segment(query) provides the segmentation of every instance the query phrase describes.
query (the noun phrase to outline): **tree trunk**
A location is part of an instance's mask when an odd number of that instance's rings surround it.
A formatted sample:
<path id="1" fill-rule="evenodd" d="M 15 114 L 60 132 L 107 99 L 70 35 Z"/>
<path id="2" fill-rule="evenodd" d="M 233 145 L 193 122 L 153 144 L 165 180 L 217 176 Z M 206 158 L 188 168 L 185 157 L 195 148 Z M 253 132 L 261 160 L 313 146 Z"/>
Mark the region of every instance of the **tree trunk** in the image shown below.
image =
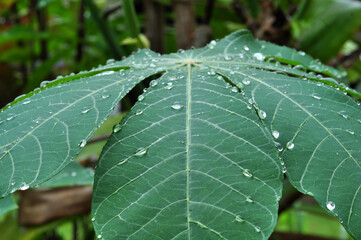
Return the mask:
<path id="1" fill-rule="evenodd" d="M 153 0 L 146 0 L 145 2 L 146 20 L 146 35 L 150 42 L 150 46 L 151 50 L 152 50 L 159 53 L 163 53 L 164 51 L 164 9 L 162 4 Z"/>
<path id="2" fill-rule="evenodd" d="M 195 36 L 195 21 L 194 4 L 194 0 L 172 0 L 175 16 L 175 25 L 177 41 L 178 48 L 183 49 L 189 49 L 193 44 Z"/>

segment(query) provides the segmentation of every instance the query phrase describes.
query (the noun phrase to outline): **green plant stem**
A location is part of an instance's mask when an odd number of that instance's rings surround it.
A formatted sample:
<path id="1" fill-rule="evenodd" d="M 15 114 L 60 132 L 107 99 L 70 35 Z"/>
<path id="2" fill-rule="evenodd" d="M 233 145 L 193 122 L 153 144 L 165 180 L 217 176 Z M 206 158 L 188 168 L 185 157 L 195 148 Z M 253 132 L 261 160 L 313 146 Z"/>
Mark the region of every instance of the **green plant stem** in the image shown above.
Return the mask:
<path id="1" fill-rule="evenodd" d="M 140 36 L 139 25 L 138 21 L 134 7 L 134 3 L 133 0 L 121 0 L 122 5 L 125 17 L 126 23 L 130 32 L 131 36 L 131 37 L 136 38 L 140 47 L 142 48 L 144 47 L 142 42 L 139 36 Z"/>
<path id="2" fill-rule="evenodd" d="M 115 37 L 113 32 L 111 31 L 110 27 L 107 22 L 103 20 L 100 16 L 99 11 L 97 7 L 92 0 L 86 0 L 86 4 L 87 4 L 90 10 L 92 18 L 93 18 L 102 34 L 110 49 L 113 54 L 114 58 L 118 59 L 122 59 L 120 58 L 125 55 L 124 51 L 123 50 L 118 43 Z"/>

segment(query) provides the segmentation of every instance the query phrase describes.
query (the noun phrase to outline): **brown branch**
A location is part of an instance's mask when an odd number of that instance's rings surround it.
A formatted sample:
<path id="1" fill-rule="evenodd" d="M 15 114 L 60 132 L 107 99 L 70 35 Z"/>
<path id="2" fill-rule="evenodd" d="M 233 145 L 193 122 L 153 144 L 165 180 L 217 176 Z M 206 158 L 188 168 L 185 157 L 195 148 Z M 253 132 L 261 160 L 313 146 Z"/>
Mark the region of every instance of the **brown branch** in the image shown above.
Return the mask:
<path id="1" fill-rule="evenodd" d="M 85 0 L 81 0 L 80 3 L 78 19 L 78 28 L 77 35 L 78 39 L 77 48 L 77 52 L 75 60 L 76 62 L 80 62 L 82 59 L 83 55 L 83 51 L 85 39 L 85 19 L 84 15 L 85 7 Z"/>

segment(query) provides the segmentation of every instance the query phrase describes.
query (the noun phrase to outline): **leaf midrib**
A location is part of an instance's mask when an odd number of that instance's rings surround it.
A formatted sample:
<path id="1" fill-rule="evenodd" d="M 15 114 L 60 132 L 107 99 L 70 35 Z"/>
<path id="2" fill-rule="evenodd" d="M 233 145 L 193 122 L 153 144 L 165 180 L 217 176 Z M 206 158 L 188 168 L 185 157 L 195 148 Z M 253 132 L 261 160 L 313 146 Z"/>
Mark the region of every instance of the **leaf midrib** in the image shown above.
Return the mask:
<path id="1" fill-rule="evenodd" d="M 188 235 L 188 239 L 190 240 L 191 238 L 190 225 L 190 211 L 189 207 L 190 199 L 189 197 L 190 193 L 189 185 L 190 181 L 190 168 L 189 164 L 190 160 L 190 154 L 191 136 L 190 130 L 191 128 L 191 121 L 190 123 L 191 115 L 191 65 L 189 62 L 187 65 L 188 74 L 187 77 L 187 83 L 186 87 L 187 95 L 187 103 L 186 124 L 186 132 L 187 136 L 186 145 L 186 172 L 187 176 L 186 191 L 187 212 L 187 219 Z"/>

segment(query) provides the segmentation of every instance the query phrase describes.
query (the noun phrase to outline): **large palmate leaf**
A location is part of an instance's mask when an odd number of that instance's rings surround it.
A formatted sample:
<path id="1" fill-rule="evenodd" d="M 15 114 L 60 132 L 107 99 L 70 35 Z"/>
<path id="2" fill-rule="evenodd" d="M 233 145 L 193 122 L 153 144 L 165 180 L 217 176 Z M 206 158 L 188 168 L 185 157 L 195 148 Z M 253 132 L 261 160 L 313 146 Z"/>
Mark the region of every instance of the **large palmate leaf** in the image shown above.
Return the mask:
<path id="1" fill-rule="evenodd" d="M 15 190 L 37 185 L 49 179 L 66 166 L 79 152 L 89 138 L 109 114 L 117 102 L 136 84 L 150 76 L 156 78 L 121 123 L 114 127 L 114 132 L 103 150 L 95 175 L 92 210 L 94 226 L 99 238 L 106 239 L 267 239 L 275 227 L 284 171 L 298 190 L 315 198 L 323 208 L 338 217 L 349 233 L 357 239 L 361 238 L 359 213 L 361 208 L 360 193 L 361 179 L 360 172 L 361 115 L 360 106 L 345 93 L 361 98 L 357 92 L 337 83 L 333 78 L 343 75 L 339 71 L 323 65 L 301 52 L 253 39 L 249 31 L 239 31 L 218 42 L 213 41 L 206 47 L 163 56 L 144 50 L 120 62 L 111 62 L 94 70 L 54 81 L 41 89 L 17 99 L 0 113 L 0 190 L 3 197 Z"/>
<path id="2" fill-rule="evenodd" d="M 172 64 L 160 78 L 151 82 L 149 89 L 139 97 L 139 101 L 116 129 L 103 150 L 96 172 L 92 207 L 94 225 L 100 239 L 267 239 L 273 229 L 277 215 L 277 205 L 280 195 L 283 174 L 287 169 L 287 174 L 294 186 L 301 191 L 315 197 L 322 207 L 337 216 L 348 231 L 355 237 L 361 238 L 359 215 L 361 204 L 359 191 L 361 184 L 360 168 L 361 118 L 360 106 L 337 88 L 356 96 L 361 96 L 356 92 L 338 85 L 334 79 L 320 75 L 340 76 L 340 73 L 313 60 L 304 53 L 253 39 L 249 32 L 243 31 L 233 34 L 218 42 L 212 41 L 206 48 L 187 51 L 159 57 Z"/>

